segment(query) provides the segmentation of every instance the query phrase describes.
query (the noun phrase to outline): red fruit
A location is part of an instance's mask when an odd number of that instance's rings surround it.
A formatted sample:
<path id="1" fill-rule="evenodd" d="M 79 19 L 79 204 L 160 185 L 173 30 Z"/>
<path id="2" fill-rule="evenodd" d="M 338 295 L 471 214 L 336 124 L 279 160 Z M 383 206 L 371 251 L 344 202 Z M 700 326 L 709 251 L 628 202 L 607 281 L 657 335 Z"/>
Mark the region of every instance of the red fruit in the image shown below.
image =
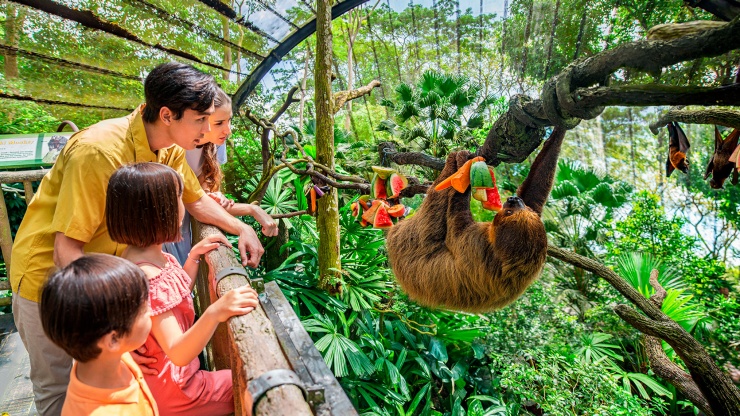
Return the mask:
<path id="1" fill-rule="evenodd" d="M 378 199 L 387 199 L 387 193 L 386 189 L 385 180 L 379 178 L 377 174 L 373 178 L 371 185 L 371 193 L 373 198 Z"/>
<path id="2" fill-rule="evenodd" d="M 387 189 L 391 194 L 390 198 L 397 198 L 400 194 L 402 190 L 408 186 L 408 179 L 403 175 L 397 173 L 393 173 L 387 181 Z"/>
<path id="3" fill-rule="evenodd" d="M 401 204 L 397 204 L 387 209 L 387 213 L 392 217 L 398 218 L 399 217 L 403 216 L 405 212 L 405 206 Z"/>
<path id="4" fill-rule="evenodd" d="M 487 188 L 486 191 L 487 201 L 483 202 L 482 207 L 485 209 L 494 211 L 498 212 L 502 208 L 502 204 L 501 200 L 500 195 L 497 188 L 493 187 L 494 188 Z"/>
<path id="5" fill-rule="evenodd" d="M 362 216 L 362 219 L 368 223 L 369 224 L 373 224 L 374 222 L 375 217 L 379 207 L 383 205 L 381 201 L 376 199 L 377 200 L 373 200 L 372 204 L 368 210 L 366 210 Z"/>
<path id="6" fill-rule="evenodd" d="M 386 229 L 392 227 L 393 223 L 389 215 L 385 206 L 384 205 L 380 205 L 377 210 L 373 223 L 374 228 L 382 229 Z"/>

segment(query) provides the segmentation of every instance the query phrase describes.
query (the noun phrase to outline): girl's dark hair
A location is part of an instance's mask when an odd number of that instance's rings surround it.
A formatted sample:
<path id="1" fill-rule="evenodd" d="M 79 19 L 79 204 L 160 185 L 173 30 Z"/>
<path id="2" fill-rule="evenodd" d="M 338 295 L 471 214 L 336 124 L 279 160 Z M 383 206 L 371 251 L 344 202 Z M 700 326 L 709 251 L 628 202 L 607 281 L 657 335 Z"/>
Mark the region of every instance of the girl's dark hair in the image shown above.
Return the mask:
<path id="1" fill-rule="evenodd" d="M 212 76 L 199 71 L 191 66 L 177 62 L 170 62 L 156 66 L 148 75 L 144 83 L 144 89 L 146 104 L 142 113 L 142 117 L 145 122 L 152 123 L 158 119 L 161 108 L 166 107 L 172 111 L 175 120 L 180 119 L 186 109 L 190 109 L 200 112 L 204 112 L 212 106 L 218 86 Z"/>
<path id="2" fill-rule="evenodd" d="M 107 254 L 96 253 L 82 256 L 51 275 L 43 287 L 39 307 L 42 326 L 45 333 L 52 341 L 79 362 L 86 362 L 98 357 L 101 351 L 97 344 L 101 338 L 114 330 L 120 337 L 129 334 L 136 318 L 147 307 L 148 297 L 148 280 L 141 269 L 127 260 Z"/>
<path id="3" fill-rule="evenodd" d="M 137 247 L 147 247 L 152 245 L 181 240 L 179 212 L 179 202 L 183 189 L 183 181 L 179 174 L 171 167 L 157 163 L 147 162 L 127 165 L 123 166 L 114 172 L 109 181 L 106 200 L 106 223 L 111 239 L 116 242 Z"/>
<path id="4" fill-rule="evenodd" d="M 219 191 L 222 179 L 222 174 L 217 157 L 217 146 L 213 143 L 206 143 L 203 147 L 203 160 L 204 160 L 201 172 L 203 179 L 203 188 L 210 192 L 217 192 Z M 214 101 L 214 108 L 220 108 L 226 106 L 231 106 L 231 98 L 220 88 L 218 88 Z"/>

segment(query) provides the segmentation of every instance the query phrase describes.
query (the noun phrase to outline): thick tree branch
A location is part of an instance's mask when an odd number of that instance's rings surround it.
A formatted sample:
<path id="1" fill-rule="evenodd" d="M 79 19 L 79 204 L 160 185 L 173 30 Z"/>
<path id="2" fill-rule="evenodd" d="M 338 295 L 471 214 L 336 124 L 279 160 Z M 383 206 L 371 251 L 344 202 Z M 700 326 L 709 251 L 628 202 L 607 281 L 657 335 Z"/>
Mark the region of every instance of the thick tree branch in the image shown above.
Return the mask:
<path id="1" fill-rule="evenodd" d="M 740 94 L 740 85 L 736 84 L 720 87 L 686 87 L 652 84 L 634 86 L 600 87 L 576 90 L 574 94 L 577 98 L 578 105 L 586 108 L 617 105 L 624 106 L 680 105 L 737 105 Z"/>
<path id="2" fill-rule="evenodd" d="M 396 149 L 395 144 L 390 142 L 383 142 L 378 145 L 378 149 L 382 162 L 389 161 L 401 165 L 413 164 L 419 166 L 427 167 L 439 171 L 443 170 L 444 165 L 444 160 L 436 158 L 421 152 L 397 152 Z"/>
<path id="3" fill-rule="evenodd" d="M 660 128 L 673 121 L 692 124 L 713 124 L 733 128 L 740 128 L 740 111 L 726 108 L 713 108 L 697 110 L 685 110 L 681 108 L 675 107 L 661 114 L 657 120 L 648 126 L 653 134 L 658 134 Z"/>

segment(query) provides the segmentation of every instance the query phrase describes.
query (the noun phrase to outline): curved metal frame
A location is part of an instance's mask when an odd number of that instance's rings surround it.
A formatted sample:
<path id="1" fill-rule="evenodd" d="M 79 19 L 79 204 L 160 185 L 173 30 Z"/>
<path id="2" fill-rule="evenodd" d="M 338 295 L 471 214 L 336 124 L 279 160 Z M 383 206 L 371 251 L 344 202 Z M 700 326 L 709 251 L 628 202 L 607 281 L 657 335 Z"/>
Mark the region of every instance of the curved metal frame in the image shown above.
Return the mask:
<path id="1" fill-rule="evenodd" d="M 316 32 L 316 17 L 297 30 L 270 52 L 266 58 L 254 69 L 240 86 L 232 98 L 232 108 L 235 115 L 248 96 L 252 93 L 264 76 L 266 76 L 275 64 L 276 64 L 296 46 L 311 35 Z M 351 10 L 369 1 L 370 0 L 347 0 L 336 4 L 332 9 L 331 14 L 333 20 Z"/>

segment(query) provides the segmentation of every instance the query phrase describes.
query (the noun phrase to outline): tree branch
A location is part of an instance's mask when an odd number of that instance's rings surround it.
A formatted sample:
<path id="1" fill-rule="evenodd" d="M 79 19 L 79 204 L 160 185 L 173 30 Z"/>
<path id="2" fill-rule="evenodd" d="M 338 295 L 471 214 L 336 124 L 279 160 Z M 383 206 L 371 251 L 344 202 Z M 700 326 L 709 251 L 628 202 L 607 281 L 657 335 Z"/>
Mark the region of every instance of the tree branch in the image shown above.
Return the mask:
<path id="1" fill-rule="evenodd" d="M 378 150 L 382 161 L 388 160 L 399 165 L 404 165 L 413 164 L 419 166 L 427 167 L 439 171 L 443 170 L 444 165 L 444 160 L 436 158 L 421 152 L 397 152 L 396 149 L 395 144 L 391 142 L 383 142 L 378 145 Z"/>
<path id="2" fill-rule="evenodd" d="M 339 91 L 333 95 L 334 99 L 333 107 L 332 108 L 334 113 L 338 112 L 345 103 L 347 102 L 371 93 L 373 89 L 381 86 L 380 81 L 376 80 L 372 80 L 368 85 L 349 91 Z"/>
<path id="3" fill-rule="evenodd" d="M 576 90 L 574 94 L 577 98 L 577 105 L 587 108 L 612 105 L 629 106 L 674 105 L 736 105 L 740 103 L 740 84 L 718 87 L 700 87 L 692 86 L 686 87 L 655 84 L 633 86 L 626 85 L 615 87 L 600 87 Z"/>
<path id="4" fill-rule="evenodd" d="M 740 111 L 727 108 L 713 108 L 697 110 L 685 110 L 680 107 L 674 107 L 661 114 L 657 120 L 648 126 L 653 134 L 658 134 L 660 128 L 673 121 L 694 124 L 713 124 L 733 128 L 740 128 Z"/>

